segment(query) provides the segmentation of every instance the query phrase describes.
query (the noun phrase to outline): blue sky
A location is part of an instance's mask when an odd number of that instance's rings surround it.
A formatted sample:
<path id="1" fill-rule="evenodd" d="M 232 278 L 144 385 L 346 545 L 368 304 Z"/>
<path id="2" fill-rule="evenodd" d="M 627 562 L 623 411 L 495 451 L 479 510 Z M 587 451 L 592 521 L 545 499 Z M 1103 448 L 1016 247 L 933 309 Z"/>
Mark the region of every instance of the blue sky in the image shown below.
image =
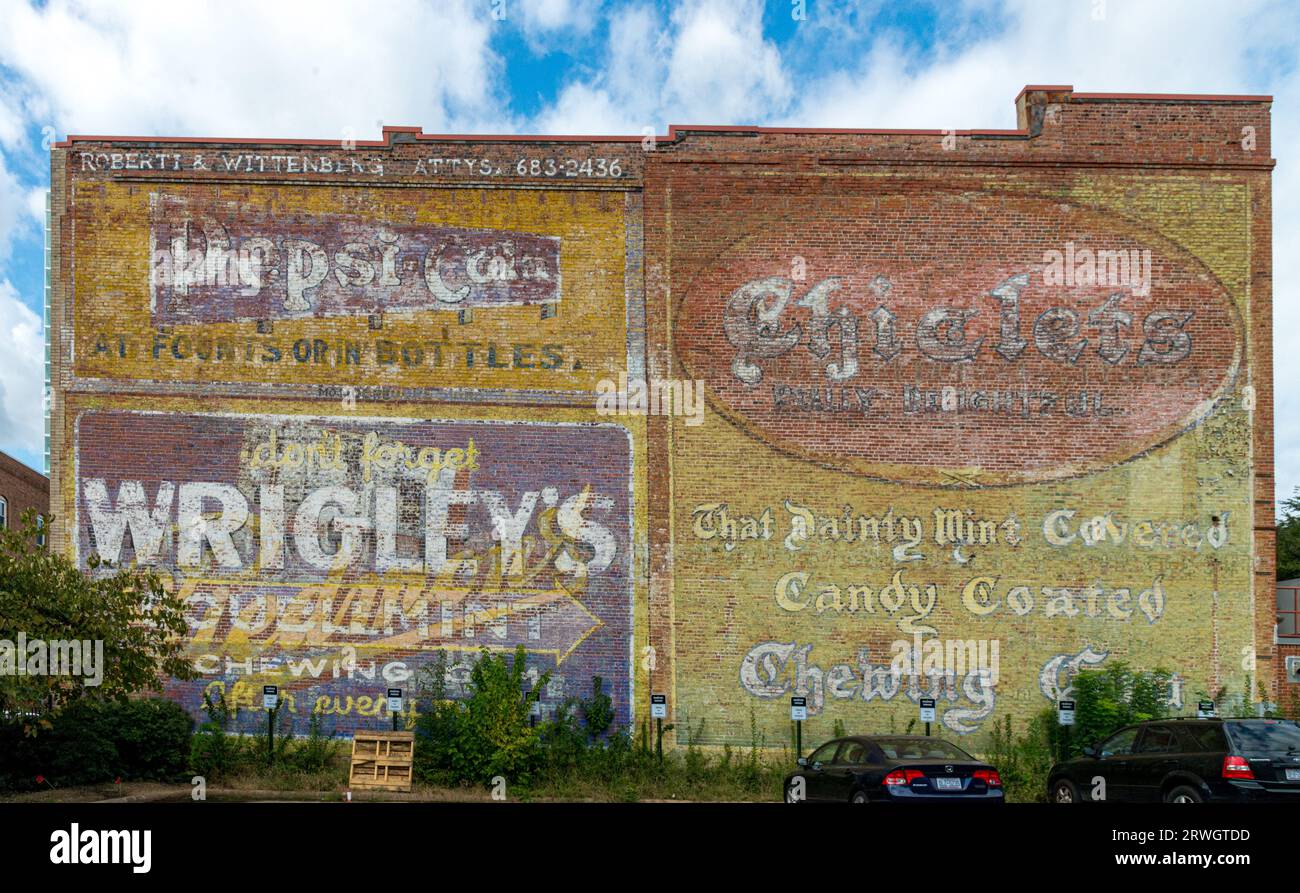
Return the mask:
<path id="1" fill-rule="evenodd" d="M 0 448 L 39 468 L 43 449 L 43 225 L 49 141 L 73 133 L 185 136 L 377 137 L 381 123 L 422 126 L 426 132 L 663 133 L 670 122 L 845 127 L 1014 128 L 1013 97 L 1027 83 L 1069 84 L 1090 92 L 1268 93 L 1273 95 L 1274 252 L 1278 491 L 1285 496 L 1300 484 L 1300 390 L 1286 386 L 1300 377 L 1300 353 L 1287 340 L 1300 322 L 1300 5 L 1276 0 L 953 0 L 939 3 L 710 0 L 671 3 L 582 0 L 393 0 L 387 3 L 143 0 L 121 2 L 0 0 Z"/>

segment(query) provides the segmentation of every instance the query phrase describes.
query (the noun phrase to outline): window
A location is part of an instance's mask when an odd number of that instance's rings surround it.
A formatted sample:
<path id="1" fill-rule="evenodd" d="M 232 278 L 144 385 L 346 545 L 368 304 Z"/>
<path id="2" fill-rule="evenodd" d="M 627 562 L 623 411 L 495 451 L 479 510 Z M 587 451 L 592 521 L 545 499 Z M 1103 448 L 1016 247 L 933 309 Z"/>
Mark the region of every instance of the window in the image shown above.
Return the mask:
<path id="1" fill-rule="evenodd" d="M 1300 722 L 1285 720 L 1257 720 L 1253 721 L 1237 721 L 1226 723 L 1230 735 L 1239 752 L 1254 754 L 1274 753 L 1281 754 L 1293 754 L 1300 753 Z"/>
<path id="2" fill-rule="evenodd" d="M 1133 727 L 1120 731 L 1102 744 L 1099 749 L 1099 756 L 1104 757 L 1127 755 L 1132 752 L 1133 746 L 1141 727 Z"/>
<path id="3" fill-rule="evenodd" d="M 7 526 L 7 503 L 4 497 L 0 497 L 0 529 L 5 529 Z"/>
<path id="4" fill-rule="evenodd" d="M 1140 754 L 1165 753 L 1174 752 L 1178 749 L 1175 732 L 1172 728 L 1165 726 L 1155 726 L 1147 728 L 1145 733 L 1136 752 Z"/>
<path id="5" fill-rule="evenodd" d="M 1278 587 L 1276 591 L 1277 609 L 1276 640 L 1280 642 L 1300 643 L 1300 587 Z"/>
<path id="6" fill-rule="evenodd" d="M 850 741 L 845 743 L 838 757 L 838 762 L 843 764 L 852 765 L 857 765 L 867 762 L 866 755 L 867 748 L 860 742 Z"/>
<path id="7" fill-rule="evenodd" d="M 817 763 L 828 764 L 832 762 L 836 752 L 840 745 L 840 741 L 832 741 L 817 749 L 808 759 L 808 765 L 812 765 Z"/>
<path id="8" fill-rule="evenodd" d="M 1183 735 L 1186 742 L 1184 746 L 1192 753 L 1205 752 L 1219 752 L 1227 749 L 1221 726 L 1217 724 L 1179 724 L 1179 730 Z"/>
<path id="9" fill-rule="evenodd" d="M 36 524 L 38 532 L 36 536 L 36 543 L 38 547 L 44 548 L 46 544 L 45 523 L 43 514 L 38 514 L 36 518 Z"/>
<path id="10" fill-rule="evenodd" d="M 873 740 L 890 760 L 908 760 L 941 759 L 947 761 L 964 761 L 972 759 L 970 755 L 941 739 L 930 739 L 918 737 L 909 738 L 877 738 Z"/>

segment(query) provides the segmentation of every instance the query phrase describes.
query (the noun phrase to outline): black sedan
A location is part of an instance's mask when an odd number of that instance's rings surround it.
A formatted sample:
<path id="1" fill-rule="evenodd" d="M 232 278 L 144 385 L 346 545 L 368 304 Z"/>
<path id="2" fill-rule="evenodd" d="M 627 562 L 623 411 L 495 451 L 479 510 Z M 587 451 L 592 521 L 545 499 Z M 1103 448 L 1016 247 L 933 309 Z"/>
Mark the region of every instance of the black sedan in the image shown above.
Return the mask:
<path id="1" fill-rule="evenodd" d="M 786 776 L 783 793 L 787 802 L 817 801 L 830 802 L 975 802 L 1000 803 L 1004 801 L 1001 779 L 993 766 L 978 760 L 954 745 L 937 737 L 891 736 L 858 736 L 835 739 L 821 746 L 808 757 L 798 759 L 799 769 Z"/>

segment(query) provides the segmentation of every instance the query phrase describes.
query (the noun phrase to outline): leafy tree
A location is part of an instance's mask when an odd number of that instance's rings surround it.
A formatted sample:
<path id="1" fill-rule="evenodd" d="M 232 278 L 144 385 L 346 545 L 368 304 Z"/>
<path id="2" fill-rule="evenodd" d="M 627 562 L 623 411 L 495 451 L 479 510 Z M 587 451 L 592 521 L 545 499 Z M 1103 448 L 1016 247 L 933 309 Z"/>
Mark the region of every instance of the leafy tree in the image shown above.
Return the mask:
<path id="1" fill-rule="evenodd" d="M 1076 723 L 1071 738 L 1072 752 L 1077 753 L 1083 745 L 1097 743 L 1121 727 L 1135 723 L 1168 717 L 1168 699 L 1173 675 L 1167 670 L 1135 671 L 1122 661 L 1116 661 L 1101 669 L 1084 670 L 1073 679 L 1074 699 L 1076 703 Z"/>
<path id="2" fill-rule="evenodd" d="M 529 725 L 530 702 L 537 698 L 550 679 L 550 674 L 541 674 L 531 692 L 524 694 L 525 651 L 521 644 L 511 659 L 484 649 L 471 670 L 466 699 L 450 700 L 446 691 L 446 662 L 442 656 L 420 676 L 421 694 L 429 698 L 430 708 L 416 720 L 416 774 L 427 780 L 437 780 L 439 776 L 485 784 L 500 774 L 513 784 L 526 784 L 542 762 L 542 731 Z"/>
<path id="3" fill-rule="evenodd" d="M 1295 492 L 1279 506 L 1281 513 L 1277 526 L 1276 559 L 1277 580 L 1300 578 L 1300 487 Z"/>
<path id="4" fill-rule="evenodd" d="M 17 717 L 28 735 L 50 727 L 50 719 L 67 705 L 87 696 L 123 702 L 130 694 L 144 690 L 160 690 L 163 677 L 195 678 L 193 667 L 184 657 L 182 636 L 188 629 L 181 600 L 165 590 L 156 572 L 134 568 L 112 570 L 111 566 L 91 560 L 92 576 L 87 576 L 69 559 L 48 549 L 34 547 L 38 533 L 34 511 L 27 511 L 20 529 L 0 530 L 0 643 L 14 662 L 27 658 L 16 651 L 20 633 L 30 642 L 79 641 L 102 642 L 102 678 L 97 686 L 88 675 L 0 675 L 0 716 Z"/>
<path id="5" fill-rule="evenodd" d="M 459 751 L 453 760 L 453 767 L 461 776 L 487 782 L 499 774 L 511 781 L 525 782 L 540 760 L 537 732 L 528 723 L 529 707 L 523 692 L 523 676 L 525 668 L 525 650 L 520 644 L 512 662 L 485 649 L 471 671 L 469 697 L 463 702 L 464 714 L 458 742 Z"/>

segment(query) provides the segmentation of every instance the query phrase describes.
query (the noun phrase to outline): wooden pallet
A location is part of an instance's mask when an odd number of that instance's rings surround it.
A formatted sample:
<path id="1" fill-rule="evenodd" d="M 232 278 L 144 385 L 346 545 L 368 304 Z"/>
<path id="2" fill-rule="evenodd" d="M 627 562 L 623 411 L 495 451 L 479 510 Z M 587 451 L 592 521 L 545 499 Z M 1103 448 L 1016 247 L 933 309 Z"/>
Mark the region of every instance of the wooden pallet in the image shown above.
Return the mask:
<path id="1" fill-rule="evenodd" d="M 352 788 L 410 792 L 412 783 L 412 770 L 414 743 L 414 732 L 359 732 L 354 733 L 353 740 L 349 784 Z"/>

